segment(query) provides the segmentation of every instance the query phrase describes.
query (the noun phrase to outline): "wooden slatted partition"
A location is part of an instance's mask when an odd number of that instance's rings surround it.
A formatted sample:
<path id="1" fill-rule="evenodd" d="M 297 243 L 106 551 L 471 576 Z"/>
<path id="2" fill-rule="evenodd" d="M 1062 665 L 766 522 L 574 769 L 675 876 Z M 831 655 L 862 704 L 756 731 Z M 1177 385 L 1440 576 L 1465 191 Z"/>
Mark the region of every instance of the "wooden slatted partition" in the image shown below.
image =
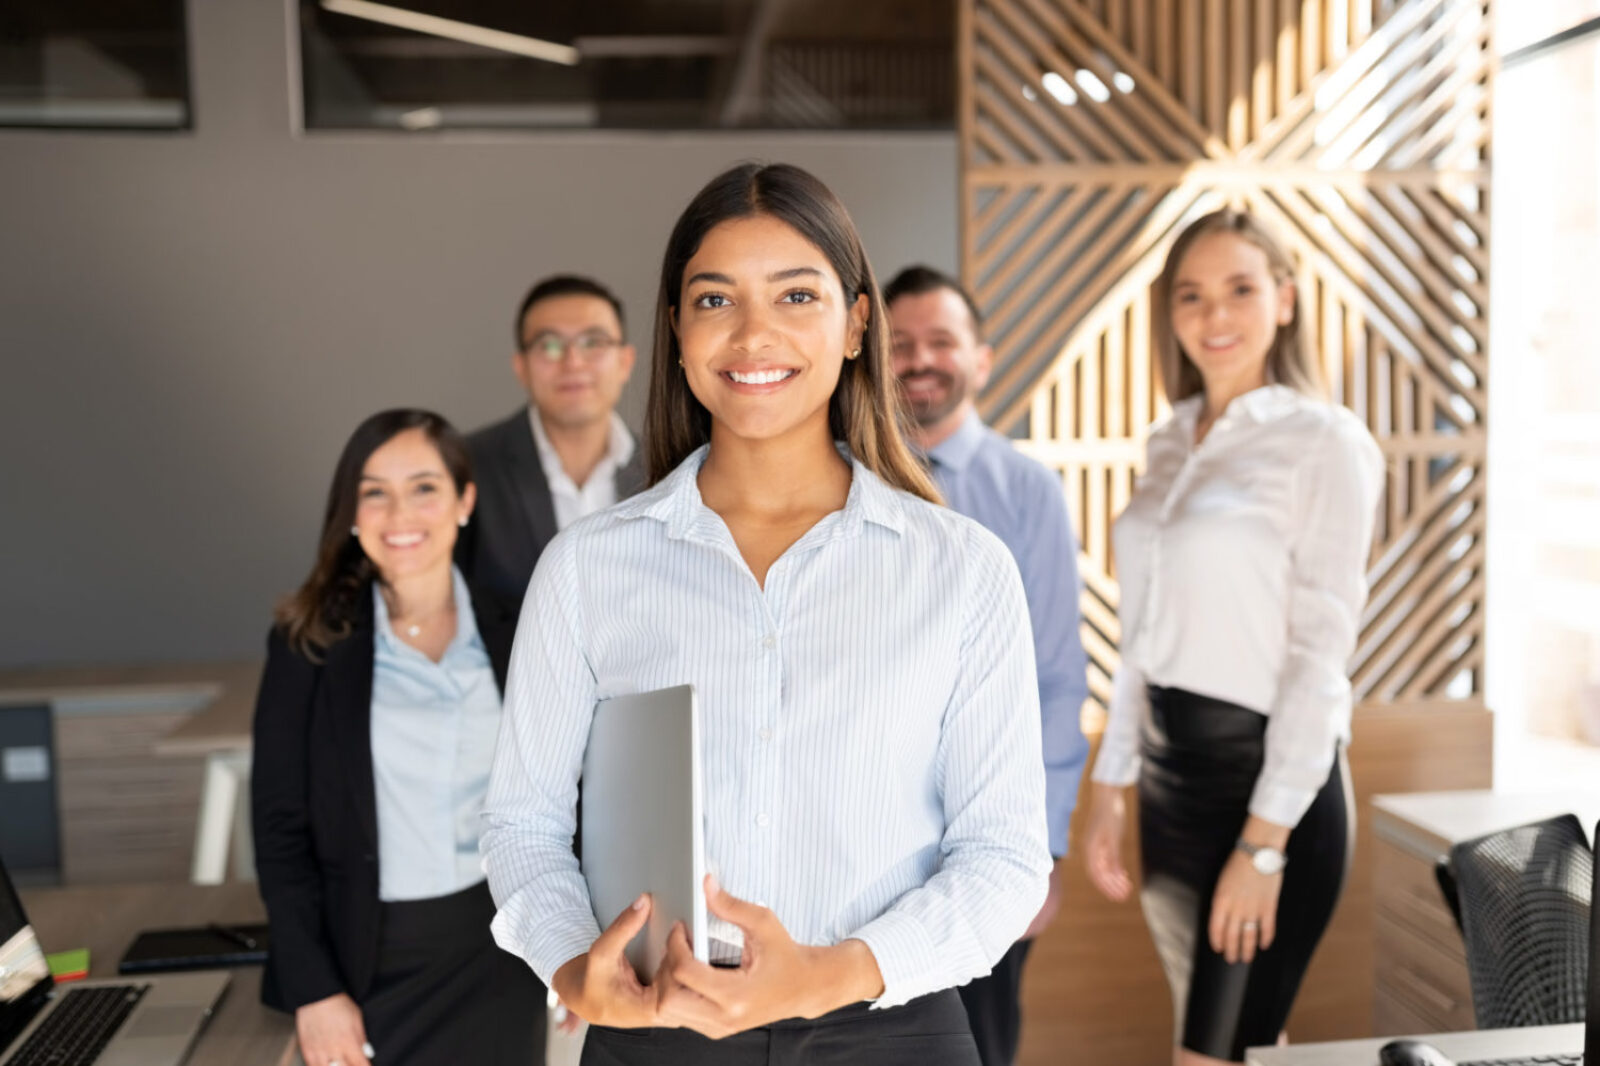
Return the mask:
<path id="1" fill-rule="evenodd" d="M 1296 253 L 1303 304 L 1336 397 L 1371 425 L 1390 464 L 1370 573 L 1372 592 L 1351 674 L 1360 703 L 1352 758 L 1359 792 L 1488 785 L 1490 729 L 1482 702 L 1489 185 L 1492 74 L 1491 0 L 961 0 L 959 33 L 963 275 L 985 314 L 997 364 L 981 405 L 987 419 L 1062 476 L 1082 543 L 1084 636 L 1091 660 L 1090 730 L 1108 697 L 1119 635 L 1110 525 L 1129 497 L 1142 457 L 1145 429 L 1164 409 L 1152 362 L 1149 291 L 1172 235 L 1186 223 L 1225 202 L 1246 206 L 1269 222 Z M 1139 923 L 1099 902 L 1076 869 L 1066 916 L 1041 942 L 1028 977 L 1026 1062 L 1143 1061 L 1167 1039 L 1167 1000 L 1147 943 L 1126 942 Z M 1300 1037 L 1361 1036 L 1370 1019 L 1371 923 L 1362 843 L 1346 901 L 1308 981 L 1294 1024 Z M 1428 743 L 1459 754 L 1451 766 L 1428 763 Z M 1105 999 L 1116 988 L 1123 1016 Z"/>

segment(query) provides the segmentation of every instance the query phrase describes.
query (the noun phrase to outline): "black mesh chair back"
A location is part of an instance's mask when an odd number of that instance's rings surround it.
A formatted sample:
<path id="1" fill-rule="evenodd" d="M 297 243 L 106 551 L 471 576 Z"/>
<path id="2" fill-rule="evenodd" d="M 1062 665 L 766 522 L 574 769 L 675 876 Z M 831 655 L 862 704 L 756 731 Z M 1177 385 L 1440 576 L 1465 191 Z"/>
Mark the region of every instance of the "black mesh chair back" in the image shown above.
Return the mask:
<path id="1" fill-rule="evenodd" d="M 1588 973 L 1589 933 L 1594 856 L 1580 822 L 1571 814 L 1457 844 L 1450 852 L 1450 865 L 1457 887 L 1477 1024 L 1480 1029 L 1502 1028 L 1580 1022 L 1584 1019 Z"/>

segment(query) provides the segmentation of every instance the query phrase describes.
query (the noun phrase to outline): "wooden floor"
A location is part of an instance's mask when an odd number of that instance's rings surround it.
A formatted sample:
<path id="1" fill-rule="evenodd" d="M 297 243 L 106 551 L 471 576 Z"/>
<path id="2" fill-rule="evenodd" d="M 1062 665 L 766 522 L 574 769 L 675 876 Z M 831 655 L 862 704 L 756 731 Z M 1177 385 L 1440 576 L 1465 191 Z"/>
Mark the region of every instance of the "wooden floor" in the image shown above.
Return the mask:
<path id="1" fill-rule="evenodd" d="M 1136 901 L 1117 906 L 1103 899 L 1087 881 L 1079 854 L 1069 859 L 1065 901 L 1058 921 L 1040 938 L 1030 957 L 1024 983 L 1024 1033 L 1020 1066 L 1123 1066 L 1169 1062 L 1173 1008 Z M 1304 1041 L 1355 1038 L 1369 1034 L 1372 1008 L 1372 909 L 1370 809 L 1367 800 L 1372 794 L 1490 787 L 1491 782 L 1492 718 L 1485 710 L 1451 704 L 1358 711 L 1350 757 L 1358 811 L 1357 845 L 1351 875 L 1335 919 L 1309 971 L 1289 1027 L 1290 1039 Z M 1079 819 L 1074 819 L 1074 846 L 1079 838 Z M 1128 855 L 1137 855 L 1130 833 Z"/>

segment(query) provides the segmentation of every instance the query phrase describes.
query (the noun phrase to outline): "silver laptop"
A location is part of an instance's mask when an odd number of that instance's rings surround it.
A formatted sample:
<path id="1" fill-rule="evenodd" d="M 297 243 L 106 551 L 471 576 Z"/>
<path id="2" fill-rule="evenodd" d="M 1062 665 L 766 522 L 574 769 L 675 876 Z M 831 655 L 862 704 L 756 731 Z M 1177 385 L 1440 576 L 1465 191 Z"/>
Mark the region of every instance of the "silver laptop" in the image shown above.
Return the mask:
<path id="1" fill-rule="evenodd" d="M 56 988 L 44 955 L 4 866 L 0 862 L 0 1066 L 91 1064 L 95 1066 L 177 1066 L 183 1061 L 231 980 L 227 972 L 213 971 L 124 979 L 76 981 Z"/>
<path id="2" fill-rule="evenodd" d="M 647 928 L 628 945 L 626 955 L 643 981 L 651 980 L 664 954 L 673 923 L 683 920 L 697 959 L 715 961 L 708 948 L 708 918 L 702 884 L 706 872 L 698 710 L 693 686 L 686 685 L 603 700 L 596 705 L 585 755 L 581 785 L 581 863 L 598 923 L 604 929 L 643 892 L 653 893 L 653 909 Z M 736 964 L 739 950 L 730 952 Z"/>

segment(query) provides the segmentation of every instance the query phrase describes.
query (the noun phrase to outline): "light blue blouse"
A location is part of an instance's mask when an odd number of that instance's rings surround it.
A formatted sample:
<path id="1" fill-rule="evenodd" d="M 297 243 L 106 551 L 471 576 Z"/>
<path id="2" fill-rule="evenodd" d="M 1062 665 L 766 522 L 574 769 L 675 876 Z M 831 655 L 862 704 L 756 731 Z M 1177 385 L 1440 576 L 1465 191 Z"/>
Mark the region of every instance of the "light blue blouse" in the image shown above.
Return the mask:
<path id="1" fill-rule="evenodd" d="M 414 900 L 451 894 L 484 880 L 479 851 L 480 820 L 501 716 L 501 698 L 488 654 L 478 632 L 469 592 L 459 571 L 452 571 L 458 631 L 438 663 L 396 637 L 381 592 L 374 586 L 375 650 L 371 712 L 371 739 L 379 844 L 379 896 L 384 901 Z"/>

